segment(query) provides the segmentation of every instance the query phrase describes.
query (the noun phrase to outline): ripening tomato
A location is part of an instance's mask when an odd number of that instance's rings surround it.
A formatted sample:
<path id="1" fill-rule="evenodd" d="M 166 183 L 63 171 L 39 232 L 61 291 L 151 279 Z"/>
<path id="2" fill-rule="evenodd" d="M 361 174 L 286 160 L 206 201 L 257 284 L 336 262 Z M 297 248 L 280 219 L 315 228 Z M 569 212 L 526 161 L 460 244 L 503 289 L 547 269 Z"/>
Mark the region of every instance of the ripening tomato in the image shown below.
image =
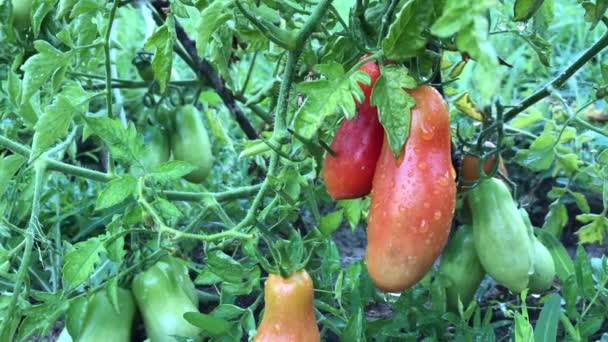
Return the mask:
<path id="1" fill-rule="evenodd" d="M 320 341 L 320 335 L 314 312 L 314 290 L 312 281 L 305 269 L 292 274 L 287 278 L 274 274 L 270 274 L 265 284 L 264 294 L 265 306 L 264 316 L 254 339 L 255 342 L 279 342 L 302 341 L 311 342 Z"/>
<path id="2" fill-rule="evenodd" d="M 470 183 L 475 182 L 480 178 L 479 169 L 479 158 L 470 154 L 466 154 L 462 159 L 461 168 L 461 178 L 465 181 Z M 492 171 L 496 158 L 494 154 L 484 161 L 483 169 L 486 174 Z M 503 160 L 499 156 L 499 162 L 498 169 L 503 175 L 508 176 L 508 173 L 504 164 Z M 493 148 L 496 146 L 490 142 L 486 142 L 484 145 L 489 148 Z M 468 189 L 466 185 L 460 184 L 460 190 L 468 191 Z"/>
<path id="3" fill-rule="evenodd" d="M 369 273 L 374 283 L 379 289 L 389 292 L 398 292 L 410 287 L 420 280 L 431 267 L 445 246 L 448 237 L 455 208 L 455 195 L 456 191 L 455 174 L 451 160 L 451 146 L 449 116 L 446 104 L 437 90 L 429 86 L 421 86 L 407 92 L 414 98 L 416 104 L 411 111 L 411 131 L 403 149 L 397 161 L 386 138 L 379 157 L 373 182 L 366 257 Z"/>
<path id="4" fill-rule="evenodd" d="M 380 74 L 380 69 L 375 61 L 371 61 L 358 68 L 370 76 L 371 82 L 369 86 L 359 83 L 365 95 L 364 103 L 357 103 L 357 112 L 352 120 L 344 119 L 340 124 L 330 148 L 335 152 L 335 157 L 328 153 L 325 159 L 323 171 L 323 178 L 329 194 L 334 200 L 355 198 L 367 195 L 371 189 L 376 163 L 381 150 L 384 133 L 383 127 L 379 121 L 376 108 L 371 106 L 370 99 L 373 87 Z"/>

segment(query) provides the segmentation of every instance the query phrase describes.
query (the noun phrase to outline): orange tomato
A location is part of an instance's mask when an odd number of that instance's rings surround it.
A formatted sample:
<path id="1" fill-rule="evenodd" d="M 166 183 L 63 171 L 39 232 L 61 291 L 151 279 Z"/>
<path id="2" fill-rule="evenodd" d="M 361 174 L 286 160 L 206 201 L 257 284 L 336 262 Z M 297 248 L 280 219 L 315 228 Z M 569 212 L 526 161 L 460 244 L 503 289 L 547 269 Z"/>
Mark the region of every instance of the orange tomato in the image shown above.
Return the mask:
<path id="1" fill-rule="evenodd" d="M 275 274 L 270 274 L 265 284 L 265 310 L 263 318 L 253 341 L 257 342 L 313 342 L 320 341 L 320 335 L 314 312 L 314 297 L 312 280 L 305 270 L 291 274 L 287 279 Z"/>

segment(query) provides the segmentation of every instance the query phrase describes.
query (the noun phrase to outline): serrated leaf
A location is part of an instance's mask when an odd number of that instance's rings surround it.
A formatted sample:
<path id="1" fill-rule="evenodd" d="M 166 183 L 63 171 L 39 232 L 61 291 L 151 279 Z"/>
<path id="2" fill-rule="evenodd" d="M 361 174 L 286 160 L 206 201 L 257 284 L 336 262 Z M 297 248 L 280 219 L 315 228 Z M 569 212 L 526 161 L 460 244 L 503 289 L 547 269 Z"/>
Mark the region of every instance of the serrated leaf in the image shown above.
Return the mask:
<path id="1" fill-rule="evenodd" d="M 168 181 L 177 180 L 190 173 L 196 169 L 196 166 L 184 161 L 174 160 L 172 161 L 165 162 L 153 169 L 151 173 L 150 172 L 150 177 L 158 181 Z"/>
<path id="2" fill-rule="evenodd" d="M 153 205 L 156 209 L 160 211 L 161 215 L 166 218 L 178 218 L 183 216 L 183 215 L 179 209 L 172 203 L 168 201 L 163 198 L 157 198 L 153 203 Z"/>
<path id="3" fill-rule="evenodd" d="M 32 147 L 32 152 L 30 155 L 30 163 L 38 158 L 38 157 L 59 140 L 67 135 L 69 127 L 73 117 L 77 114 L 85 112 L 90 95 L 76 82 L 70 82 L 64 88 L 60 94 L 56 96 L 51 104 L 47 106 L 35 125 L 35 129 Z"/>
<path id="4" fill-rule="evenodd" d="M 64 287 L 69 291 L 84 283 L 94 271 L 101 259 L 100 254 L 105 252 L 105 247 L 99 238 L 94 237 L 74 245 L 75 249 L 65 255 L 62 276 Z"/>
<path id="5" fill-rule="evenodd" d="M 55 7 L 57 0 L 32 0 L 32 28 L 34 37 L 38 37 L 40 30 L 41 25 L 43 21 L 50 11 L 51 12 Z"/>
<path id="6" fill-rule="evenodd" d="M 467 116 L 477 121 L 486 121 L 486 114 L 478 110 L 476 104 L 472 101 L 468 92 L 466 92 L 460 96 L 456 99 L 455 99 L 453 103 L 457 109 L 464 113 Z"/>
<path id="7" fill-rule="evenodd" d="M 555 154 L 553 150 L 557 140 L 557 135 L 553 132 L 545 132 L 535 139 L 535 140 L 531 145 L 529 149 L 524 149 L 517 151 L 514 160 L 521 165 L 533 171 L 543 171 L 550 168 L 555 158 Z"/>
<path id="8" fill-rule="evenodd" d="M 408 73 L 407 69 L 393 65 L 382 67 L 381 75 L 376 82 L 371 95 L 371 104 L 377 107 L 379 119 L 385 130 L 386 136 L 396 160 L 401 152 L 409 135 L 411 119 L 411 109 L 415 104 L 414 99 L 404 90 L 416 88 L 416 82 Z"/>
<path id="9" fill-rule="evenodd" d="M 62 292 L 60 291 L 55 293 L 46 295 L 42 304 L 38 304 L 29 308 L 25 312 L 25 318 L 19 327 L 19 336 L 16 341 L 25 341 L 36 334 L 43 336 L 47 335 L 49 331 L 64 312 L 68 309 L 69 303 Z"/>
<path id="10" fill-rule="evenodd" d="M 217 251 L 209 254 L 206 260 L 206 263 L 213 273 L 220 277 L 225 281 L 233 283 L 238 283 L 248 276 L 248 270 L 240 263 L 228 255 L 221 251 Z"/>
<path id="11" fill-rule="evenodd" d="M 530 19 L 542 5 L 544 0 L 516 0 L 514 6 L 514 16 L 513 21 L 526 21 Z"/>
<path id="12" fill-rule="evenodd" d="M 24 72 L 22 86 L 21 103 L 22 107 L 38 89 L 56 73 L 60 69 L 67 66 L 70 62 L 73 52 L 63 53 L 55 48 L 47 42 L 39 40 L 33 43 L 38 53 L 29 58 L 21 68 Z"/>
<path id="13" fill-rule="evenodd" d="M 176 37 L 174 23 L 172 15 L 168 17 L 164 24 L 151 36 L 147 40 L 144 45 L 144 48 L 148 50 L 154 51 L 154 56 L 152 60 L 152 66 L 155 78 L 158 82 L 160 87 L 160 91 L 164 92 L 171 76 L 173 57 L 173 49 Z"/>
<path id="14" fill-rule="evenodd" d="M 114 179 L 108 183 L 97 199 L 96 206 L 96 210 L 105 209 L 118 204 L 122 202 L 130 196 L 134 195 L 136 193 L 137 179 L 129 174 L 125 176 Z"/>
<path id="15" fill-rule="evenodd" d="M 19 155 L 13 154 L 6 156 L 0 156 L 0 197 L 4 194 L 9 183 L 13 176 L 26 161 L 25 157 Z"/>
<path id="16" fill-rule="evenodd" d="M 605 238 L 606 232 L 608 232 L 608 220 L 602 215 L 597 215 L 591 222 L 587 224 L 582 227 L 575 233 L 578 237 L 580 244 L 595 243 L 603 243 Z M 578 215 L 577 220 L 578 218 L 584 215 Z"/>
<path id="17" fill-rule="evenodd" d="M 427 0 L 408 0 L 401 8 L 401 9 L 396 15 L 396 19 L 390 26 L 386 38 L 384 39 L 382 47 L 386 57 L 395 61 L 401 61 L 417 55 L 420 50 L 426 47 L 427 38 L 423 33 L 427 28 L 430 23 L 433 12 L 428 9 L 429 5 Z"/>
<path id="18" fill-rule="evenodd" d="M 138 157 L 144 151 L 143 140 L 138 135 L 135 127 L 133 123 L 129 123 L 128 127 L 124 128 L 123 124 L 117 119 L 112 119 L 105 117 L 85 117 L 85 120 L 92 133 L 100 137 L 107 145 L 113 158 L 118 160 L 122 160 L 130 162 L 138 159 Z"/>
<path id="19" fill-rule="evenodd" d="M 232 17 L 231 13 L 232 11 L 228 8 L 229 4 L 228 2 L 221 0 L 216 0 L 204 9 L 201 13 L 196 25 L 196 31 L 197 33 L 195 37 L 198 55 L 202 58 L 205 56 L 205 51 L 212 34 L 222 25 Z"/>
<path id="20" fill-rule="evenodd" d="M 370 84 L 370 77 L 361 71 L 357 71 L 347 78 L 342 66 L 338 64 L 328 64 L 324 65 L 317 65 L 316 70 L 326 76 L 326 79 L 305 82 L 298 84 L 298 90 L 307 95 L 307 98 L 296 114 L 294 129 L 298 134 L 307 139 L 311 139 L 316 133 L 322 125 L 326 117 L 331 116 L 337 113 L 342 113 L 348 118 L 354 117 L 355 113 L 355 98 L 362 102 L 363 96 L 363 92 L 358 83 Z"/>
<path id="21" fill-rule="evenodd" d="M 568 213 L 565 205 L 556 200 L 549 206 L 549 210 L 546 215 L 542 228 L 555 236 L 559 238 L 561 236 L 563 229 L 566 225 L 568 221 Z"/>

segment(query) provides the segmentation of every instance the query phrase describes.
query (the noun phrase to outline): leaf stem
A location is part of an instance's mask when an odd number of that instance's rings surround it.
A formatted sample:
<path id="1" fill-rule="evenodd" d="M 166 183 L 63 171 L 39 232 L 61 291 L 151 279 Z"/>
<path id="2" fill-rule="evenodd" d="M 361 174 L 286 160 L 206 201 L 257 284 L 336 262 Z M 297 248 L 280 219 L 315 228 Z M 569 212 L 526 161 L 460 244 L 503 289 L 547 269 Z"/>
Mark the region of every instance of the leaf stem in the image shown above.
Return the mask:
<path id="1" fill-rule="evenodd" d="M 34 190 L 32 202 L 32 209 L 28 226 L 25 232 L 25 243 L 24 250 L 20 265 L 15 280 L 12 296 L 5 312 L 4 313 L 6 318 L 2 323 L 0 331 L 0 336 L 9 337 L 11 327 L 15 319 L 20 320 L 20 315 L 16 314 L 17 304 L 24 281 L 29 269 L 32 253 L 34 237 L 35 232 L 39 229 L 39 224 L 38 217 L 40 210 L 40 201 L 42 194 L 46 169 L 46 165 L 44 161 L 39 161 L 34 164 L 35 171 L 34 186 Z"/>

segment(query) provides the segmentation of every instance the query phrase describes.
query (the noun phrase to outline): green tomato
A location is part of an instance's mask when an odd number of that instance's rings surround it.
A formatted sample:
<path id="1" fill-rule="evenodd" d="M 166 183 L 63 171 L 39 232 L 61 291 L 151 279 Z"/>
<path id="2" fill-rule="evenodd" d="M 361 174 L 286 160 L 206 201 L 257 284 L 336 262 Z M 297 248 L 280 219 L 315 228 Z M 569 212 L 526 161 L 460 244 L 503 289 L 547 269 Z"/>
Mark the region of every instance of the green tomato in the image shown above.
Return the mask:
<path id="1" fill-rule="evenodd" d="M 448 243 L 442 254 L 439 269 L 445 283 L 447 304 L 447 308 L 455 313 L 458 309 L 458 300 L 460 300 L 466 308 L 473 298 L 485 274 L 485 272 L 480 262 L 475 249 L 473 233 L 471 226 L 462 226 L 455 233 Z"/>
<path id="2" fill-rule="evenodd" d="M 505 286 L 513 292 L 518 293 L 525 289 L 528 285 L 529 275 L 533 269 L 533 247 L 528 235 L 526 226 L 506 185 L 500 180 L 493 178 L 487 178 L 480 181 L 477 187 L 469 192 L 468 197 L 472 213 L 473 229 L 476 250 L 480 261 L 486 271 L 496 282 Z"/>
<path id="3" fill-rule="evenodd" d="M 116 342 L 130 342 L 132 337 L 132 328 L 136 310 L 135 304 L 131 291 L 119 287 L 117 295 L 117 303 L 119 308 L 119 312 L 117 312 L 108 297 L 105 291 L 99 291 L 93 294 L 88 300 L 84 297 L 79 298 L 71 304 L 67 314 L 67 327 L 60 336 L 60 341 L 93 342 L 111 341 Z"/>
<path id="4" fill-rule="evenodd" d="M 534 234 L 534 229 L 531 223 L 527 212 L 522 208 L 519 210 L 523 220 L 526 225 L 532 246 L 533 250 L 533 265 L 534 271 L 530 276 L 528 285 L 530 292 L 537 293 L 543 292 L 551 287 L 553 283 L 553 280 L 556 274 L 554 261 L 552 256 L 547 247 L 542 244 Z"/>
<path id="5" fill-rule="evenodd" d="M 170 157 L 170 150 L 168 134 L 165 130 L 157 127 L 148 127 L 144 132 L 144 138 L 145 150 L 143 158 L 139 163 L 135 163 L 131 169 L 132 173 L 139 175 L 144 174 L 144 171 L 150 171 L 157 167 L 164 162 L 168 161 Z"/>
<path id="6" fill-rule="evenodd" d="M 196 183 L 200 183 L 207 178 L 211 170 L 213 159 L 209 138 L 201 117 L 197 109 L 191 105 L 183 106 L 176 114 L 175 125 L 175 131 L 171 137 L 171 148 L 175 159 L 187 162 L 196 167 L 196 169 L 184 177 L 189 181 Z"/>
<path id="7" fill-rule="evenodd" d="M 26 29 L 30 27 L 31 23 L 32 0 L 12 0 L 13 22 L 14 27 L 18 29 Z"/>
<path id="8" fill-rule="evenodd" d="M 186 267 L 177 259 L 168 257 L 159 261 L 149 269 L 135 276 L 133 283 L 133 292 L 138 306 L 142 315 L 147 336 L 152 342 L 172 342 L 176 340 L 171 336 L 179 336 L 193 339 L 199 341 L 200 329 L 186 321 L 183 315 L 188 312 L 198 312 L 198 299 L 194 285 L 190 278 Z"/>

